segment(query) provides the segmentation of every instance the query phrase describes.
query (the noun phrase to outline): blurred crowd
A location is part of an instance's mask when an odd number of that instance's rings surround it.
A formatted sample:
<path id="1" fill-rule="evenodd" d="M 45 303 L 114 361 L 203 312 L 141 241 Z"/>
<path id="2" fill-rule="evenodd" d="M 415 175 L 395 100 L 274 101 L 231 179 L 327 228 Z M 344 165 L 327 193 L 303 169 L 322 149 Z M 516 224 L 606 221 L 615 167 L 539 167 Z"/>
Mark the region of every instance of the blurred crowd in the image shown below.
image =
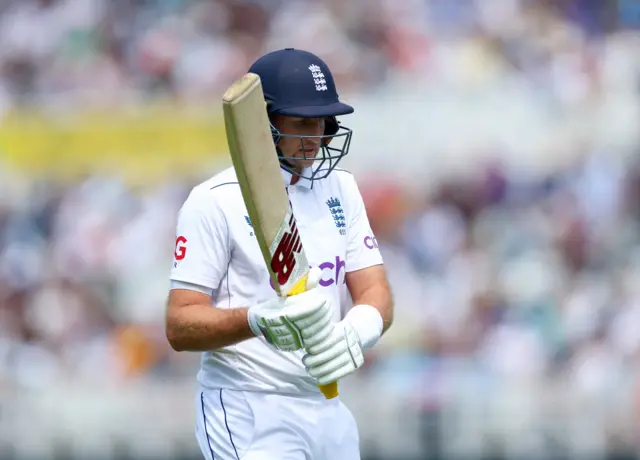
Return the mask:
<path id="1" fill-rule="evenodd" d="M 6 110 L 19 104 L 57 107 L 135 104 L 157 96 L 190 103 L 219 97 L 220 92 L 264 51 L 290 45 L 313 51 L 327 59 L 343 93 L 382 84 L 389 74 L 418 72 L 427 77 L 447 61 L 456 62 L 455 47 L 460 44 L 491 73 L 500 64 L 528 74 L 535 84 L 547 76 L 561 79 L 573 69 L 588 73 L 598 46 L 597 40 L 610 31 L 624 29 L 638 21 L 633 9 L 620 7 L 630 1 L 604 2 L 593 0 L 404 0 L 339 1 L 335 0 L 4 0 L 0 1 L 0 108 Z M 585 83 L 576 80 L 572 93 L 580 93 Z M 500 57 L 500 62 L 486 62 L 489 57 Z"/>
<path id="2" fill-rule="evenodd" d="M 600 152 L 589 152 L 569 167 L 538 178 L 507 171 L 497 165 L 441 182 L 425 196 L 409 196 L 397 185 L 367 193 L 371 220 L 394 283 L 398 317 L 397 327 L 388 339 L 389 350 L 419 349 L 428 359 L 426 368 L 439 367 L 448 360 L 472 362 L 480 374 L 511 381 L 543 384 L 553 378 L 570 378 L 575 390 L 605 397 L 628 377 L 640 378 L 640 178 L 640 161 L 625 161 Z"/>
<path id="3" fill-rule="evenodd" d="M 497 162 L 429 181 L 422 188 L 374 177 L 358 176 L 396 297 L 396 324 L 370 354 L 361 378 L 380 378 L 413 394 L 427 407 L 445 397 L 453 379 L 460 376 L 530 383 L 569 380 L 576 390 L 606 398 L 624 379 L 640 390 L 640 178 L 640 148 L 626 156 L 614 155 L 602 146 L 585 143 L 571 162 L 543 174 L 529 174 Z M 223 88 L 265 50 L 292 45 L 319 53 L 329 62 L 344 92 L 374 91 L 395 75 L 409 75 L 447 85 L 458 80 L 478 82 L 497 71 L 526 77 L 526 84 L 537 91 L 544 87 L 561 104 L 579 104 L 602 89 L 637 91 L 640 86 L 640 54 L 609 54 L 604 62 L 602 50 L 612 43 L 623 43 L 621 50 L 640 49 L 638 34 L 627 34 L 627 23 L 614 3 L 585 0 L 377 0 L 363 1 L 317 0 L 5 0 L 0 2 L 0 111 L 25 106 L 53 107 L 134 105 L 159 96 L 186 103 L 218 99 Z M 0 386 L 40 388 L 53 381 L 121 382 L 149 375 L 161 378 L 194 378 L 196 356 L 171 353 L 164 338 L 162 316 L 173 249 L 176 213 L 192 186 L 205 177 L 181 177 L 148 187 L 133 187 L 119 177 L 96 172 L 69 183 L 27 174 L 0 163 Z"/>
<path id="4" fill-rule="evenodd" d="M 162 320 L 167 291 L 167 270 L 171 262 L 177 211 L 186 197 L 186 184 L 165 184 L 155 190 L 133 190 L 114 177 L 90 176 L 78 183 L 61 185 L 45 179 L 26 181 L 13 171 L 0 175 L 0 386 L 4 384 L 40 388 L 57 381 L 69 379 L 98 383 L 114 382 L 154 369 L 167 353 Z"/>

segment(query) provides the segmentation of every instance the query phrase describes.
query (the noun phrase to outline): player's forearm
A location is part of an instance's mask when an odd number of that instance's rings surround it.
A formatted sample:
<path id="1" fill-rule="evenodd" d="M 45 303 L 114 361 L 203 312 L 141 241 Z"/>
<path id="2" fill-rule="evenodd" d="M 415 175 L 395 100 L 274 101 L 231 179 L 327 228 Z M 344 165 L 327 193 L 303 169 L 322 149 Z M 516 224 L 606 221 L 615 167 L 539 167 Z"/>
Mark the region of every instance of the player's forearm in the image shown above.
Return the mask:
<path id="1" fill-rule="evenodd" d="M 213 308 L 209 305 L 191 305 L 169 310 L 167 314 L 166 329 L 167 340 L 175 351 L 204 351 L 213 350 L 227 346 L 255 337 L 248 324 L 247 313 L 247 308 L 222 309 Z"/>
<path id="2" fill-rule="evenodd" d="M 384 284 L 377 284 L 370 287 L 361 294 L 358 298 L 354 298 L 353 300 L 354 305 L 370 305 L 377 309 L 383 321 L 382 333 L 384 333 L 391 325 L 393 321 L 393 300 L 391 292 L 388 285 Z"/>

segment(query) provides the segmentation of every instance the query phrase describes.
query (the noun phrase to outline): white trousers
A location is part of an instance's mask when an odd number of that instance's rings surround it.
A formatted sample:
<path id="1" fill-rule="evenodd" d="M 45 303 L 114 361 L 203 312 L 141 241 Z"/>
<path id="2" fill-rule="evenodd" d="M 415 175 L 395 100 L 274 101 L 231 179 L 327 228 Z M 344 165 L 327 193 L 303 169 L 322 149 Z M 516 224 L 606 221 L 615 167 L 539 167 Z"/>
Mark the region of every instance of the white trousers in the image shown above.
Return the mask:
<path id="1" fill-rule="evenodd" d="M 201 390 L 196 397 L 196 436 L 205 460 L 360 460 L 358 431 L 354 417 L 346 406 L 337 398 L 330 400 L 308 398 L 266 393 L 247 392 L 223 389 Z"/>

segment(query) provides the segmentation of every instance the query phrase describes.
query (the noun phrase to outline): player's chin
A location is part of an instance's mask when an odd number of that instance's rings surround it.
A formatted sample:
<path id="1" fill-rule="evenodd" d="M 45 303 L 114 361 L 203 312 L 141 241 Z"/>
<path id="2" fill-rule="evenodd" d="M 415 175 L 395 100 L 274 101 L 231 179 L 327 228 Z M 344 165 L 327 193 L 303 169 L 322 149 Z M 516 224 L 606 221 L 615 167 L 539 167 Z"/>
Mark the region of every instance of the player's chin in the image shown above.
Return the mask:
<path id="1" fill-rule="evenodd" d="M 315 155 L 313 156 L 309 156 L 306 158 L 298 158 L 294 161 L 295 165 L 301 168 L 307 168 L 313 166 L 313 165 L 316 160 Z"/>

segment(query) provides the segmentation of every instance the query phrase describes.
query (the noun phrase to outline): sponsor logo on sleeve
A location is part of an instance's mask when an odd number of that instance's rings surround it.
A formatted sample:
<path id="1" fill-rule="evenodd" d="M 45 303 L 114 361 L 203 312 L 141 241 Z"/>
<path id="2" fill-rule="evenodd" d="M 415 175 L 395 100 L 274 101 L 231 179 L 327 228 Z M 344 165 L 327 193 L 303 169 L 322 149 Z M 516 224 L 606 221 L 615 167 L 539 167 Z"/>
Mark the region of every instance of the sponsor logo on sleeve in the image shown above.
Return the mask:
<path id="1" fill-rule="evenodd" d="M 377 244 L 377 240 L 374 236 L 367 235 L 364 239 L 364 244 L 366 248 L 371 250 L 375 249 L 379 249 L 378 242 Z"/>
<path id="2" fill-rule="evenodd" d="M 174 267 L 177 267 L 177 262 L 182 261 L 186 257 L 187 249 L 187 238 L 183 236 L 178 236 L 176 239 L 174 251 Z"/>

